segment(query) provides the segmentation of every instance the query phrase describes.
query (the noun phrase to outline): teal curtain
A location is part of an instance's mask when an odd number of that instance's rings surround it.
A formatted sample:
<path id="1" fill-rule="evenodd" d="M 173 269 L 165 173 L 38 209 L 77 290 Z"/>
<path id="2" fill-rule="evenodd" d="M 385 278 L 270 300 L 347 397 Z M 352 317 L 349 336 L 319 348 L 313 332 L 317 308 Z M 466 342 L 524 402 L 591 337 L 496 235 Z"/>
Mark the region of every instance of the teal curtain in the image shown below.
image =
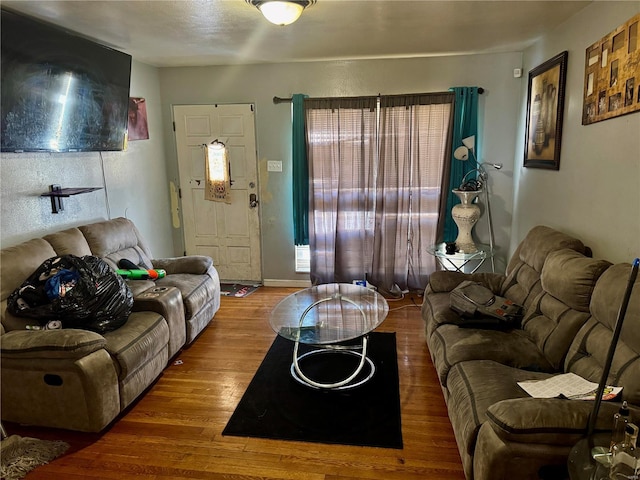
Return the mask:
<path id="1" fill-rule="evenodd" d="M 476 163 L 471 159 L 467 161 L 461 161 L 453 158 L 453 151 L 462 144 L 462 139 L 475 135 L 475 150 L 476 159 L 479 158 L 477 127 L 478 121 L 478 87 L 455 87 L 448 89 L 454 92 L 455 100 L 452 143 L 449 181 L 445 211 L 443 238 L 444 242 L 453 242 L 457 237 L 457 227 L 451 215 L 451 209 L 461 201 L 452 193 L 453 189 L 459 187 L 464 176 L 470 171 L 476 169 Z"/>
<path id="2" fill-rule="evenodd" d="M 304 99 L 309 96 L 302 94 L 294 94 L 292 97 L 292 118 L 293 122 L 292 135 L 292 161 L 293 183 L 292 187 L 293 195 L 293 206 L 294 240 L 295 245 L 309 245 L 309 230 L 308 226 L 309 206 L 309 170 L 308 166 L 305 133 Z"/>

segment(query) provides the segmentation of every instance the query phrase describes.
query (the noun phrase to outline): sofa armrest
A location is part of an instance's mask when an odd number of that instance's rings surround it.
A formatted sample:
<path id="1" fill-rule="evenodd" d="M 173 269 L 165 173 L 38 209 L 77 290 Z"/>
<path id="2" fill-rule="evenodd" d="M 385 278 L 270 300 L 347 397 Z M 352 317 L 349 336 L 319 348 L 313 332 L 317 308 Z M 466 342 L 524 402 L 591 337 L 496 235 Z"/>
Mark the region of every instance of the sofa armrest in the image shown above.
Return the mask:
<path id="1" fill-rule="evenodd" d="M 198 274 L 202 275 L 207 274 L 208 270 L 213 265 L 213 261 L 209 256 L 195 255 L 188 255 L 190 256 L 159 259 L 153 259 L 152 264 L 155 269 L 164 269 L 167 274 Z"/>
<path id="2" fill-rule="evenodd" d="M 39 331 L 17 330 L 5 333 L 0 338 L 0 351 L 2 359 L 79 359 L 105 347 L 106 339 L 97 333 L 85 330 L 75 329 L 62 329 L 60 330 L 49 330 Z"/>
<path id="3" fill-rule="evenodd" d="M 481 273 L 467 274 L 455 271 L 436 271 L 429 277 L 429 283 L 433 292 L 438 293 L 445 293 L 451 291 L 464 281 L 468 280 L 480 283 L 497 294 L 500 290 L 502 284 L 505 278 L 505 275 L 494 273 Z"/>
<path id="4" fill-rule="evenodd" d="M 528 397 L 500 401 L 487 408 L 487 418 L 494 431 L 505 441 L 524 443 L 572 446 L 585 435 L 589 418 L 593 408 L 593 402 L 580 400 L 569 400 L 556 398 L 534 398 Z M 602 402 L 595 425 L 595 431 L 607 431 L 611 429 L 611 420 L 620 407 L 620 403 Z"/>

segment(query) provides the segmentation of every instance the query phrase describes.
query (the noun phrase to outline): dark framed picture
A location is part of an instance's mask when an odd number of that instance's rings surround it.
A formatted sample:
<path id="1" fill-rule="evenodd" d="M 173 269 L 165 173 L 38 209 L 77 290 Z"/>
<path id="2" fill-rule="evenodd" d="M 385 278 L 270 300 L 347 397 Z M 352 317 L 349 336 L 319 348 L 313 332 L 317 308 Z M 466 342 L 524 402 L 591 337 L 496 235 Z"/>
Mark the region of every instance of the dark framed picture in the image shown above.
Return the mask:
<path id="1" fill-rule="evenodd" d="M 529 72 L 524 161 L 524 166 L 528 167 L 558 170 L 560 161 L 561 141 L 567 69 L 568 51 L 564 51 Z"/>

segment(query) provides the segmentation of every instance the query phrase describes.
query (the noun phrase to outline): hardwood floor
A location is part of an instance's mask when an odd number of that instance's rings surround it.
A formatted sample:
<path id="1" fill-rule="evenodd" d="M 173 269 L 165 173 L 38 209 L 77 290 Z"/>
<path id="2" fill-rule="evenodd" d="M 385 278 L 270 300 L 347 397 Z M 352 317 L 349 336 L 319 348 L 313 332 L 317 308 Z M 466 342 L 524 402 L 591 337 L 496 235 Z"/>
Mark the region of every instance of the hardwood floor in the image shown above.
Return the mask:
<path id="1" fill-rule="evenodd" d="M 273 480 L 280 479 L 321 480 L 439 480 L 464 480 L 461 462 L 439 384 L 427 351 L 419 306 L 423 298 L 412 294 L 399 301 L 389 301 L 390 314 L 377 331 L 396 331 L 404 445 L 403 450 L 319 444 L 221 436 L 223 429 L 275 337 L 268 323 L 268 314 L 275 304 L 296 289 L 262 287 L 248 297 L 241 299 L 223 297 L 220 311 L 194 344 L 180 353 L 153 386 L 109 428 L 98 435 L 5 424 L 8 433 L 44 439 L 64 440 L 72 446 L 64 456 L 29 473 L 26 480 L 129 479 L 176 479 Z"/>

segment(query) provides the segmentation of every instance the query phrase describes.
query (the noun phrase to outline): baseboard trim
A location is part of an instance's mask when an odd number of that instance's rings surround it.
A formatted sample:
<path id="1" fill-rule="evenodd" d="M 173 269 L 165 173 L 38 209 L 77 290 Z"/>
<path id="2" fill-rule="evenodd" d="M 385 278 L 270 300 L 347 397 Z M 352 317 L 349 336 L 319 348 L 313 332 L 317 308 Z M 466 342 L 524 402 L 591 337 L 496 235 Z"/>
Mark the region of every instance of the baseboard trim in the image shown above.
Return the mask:
<path id="1" fill-rule="evenodd" d="M 311 287 L 311 282 L 308 280 L 295 280 L 273 279 L 263 279 L 263 285 L 266 287 L 293 287 L 291 288 L 299 287 L 306 288 Z"/>

